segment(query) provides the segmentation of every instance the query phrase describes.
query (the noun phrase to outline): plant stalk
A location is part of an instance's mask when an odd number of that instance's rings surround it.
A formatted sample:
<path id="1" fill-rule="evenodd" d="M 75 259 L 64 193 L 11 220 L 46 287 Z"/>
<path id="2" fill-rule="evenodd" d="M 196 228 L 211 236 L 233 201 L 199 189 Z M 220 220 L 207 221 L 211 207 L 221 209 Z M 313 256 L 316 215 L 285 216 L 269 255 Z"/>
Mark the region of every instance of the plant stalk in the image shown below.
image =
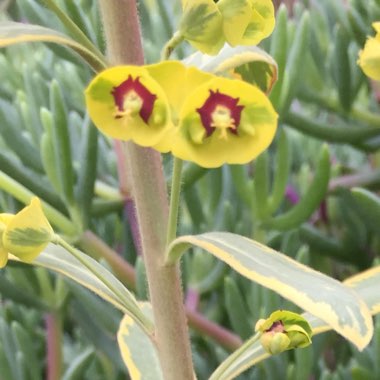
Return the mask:
<path id="1" fill-rule="evenodd" d="M 132 290 L 136 289 L 136 276 L 134 268 L 126 261 L 122 257 L 91 231 L 86 231 L 79 240 L 79 246 L 97 259 L 101 258 L 105 259 L 112 268 L 114 272 L 120 280 Z M 223 327 L 209 320 L 199 312 L 188 307 L 186 307 L 186 313 L 190 326 L 200 333 L 214 340 L 229 351 L 234 351 L 242 345 L 242 340 L 235 334 Z"/>
<path id="2" fill-rule="evenodd" d="M 142 148 L 128 141 L 126 145 L 126 158 L 129 165 L 130 183 L 138 221 L 143 255 L 146 267 L 150 296 L 154 314 L 155 326 L 155 334 L 161 366 L 166 380 L 194 380 L 193 369 L 186 317 L 183 302 L 182 291 L 178 264 L 170 266 L 164 266 L 164 259 L 168 220 L 168 205 L 166 187 L 160 154 L 149 148 Z M 99 0 L 100 8 L 103 19 L 103 25 L 107 43 L 107 50 L 109 61 L 113 64 L 143 64 L 143 54 L 136 0 Z"/>
<path id="3" fill-rule="evenodd" d="M 61 379 L 62 365 L 62 351 L 61 347 L 62 341 L 62 321 L 59 312 L 53 311 L 45 315 L 46 337 L 46 350 L 47 360 L 46 376 L 46 380 L 57 380 Z"/>

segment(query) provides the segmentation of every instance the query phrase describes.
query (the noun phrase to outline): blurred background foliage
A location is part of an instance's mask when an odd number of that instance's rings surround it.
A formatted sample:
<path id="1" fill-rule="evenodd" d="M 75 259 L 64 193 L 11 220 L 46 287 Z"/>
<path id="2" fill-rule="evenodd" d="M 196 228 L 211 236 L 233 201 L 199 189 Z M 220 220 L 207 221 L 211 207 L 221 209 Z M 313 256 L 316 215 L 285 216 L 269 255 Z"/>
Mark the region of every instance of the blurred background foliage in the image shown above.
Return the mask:
<path id="1" fill-rule="evenodd" d="M 363 47 L 367 35 L 374 34 L 370 23 L 380 19 L 380 0 L 306 0 L 277 2 L 277 24 L 273 35 L 260 45 L 278 62 L 279 79 L 270 96 L 280 116 L 279 132 L 271 148 L 254 162 L 243 166 L 225 166 L 218 169 L 206 170 L 189 163 L 185 165 L 180 234 L 191 234 L 209 231 L 229 231 L 251 237 L 340 280 L 377 264 L 379 254 L 380 190 L 380 84 L 369 81 L 357 65 L 358 52 Z M 90 229 L 137 269 L 136 293 L 140 299 L 147 299 L 143 265 L 133 240 L 133 224 L 118 187 L 117 167 L 112 141 L 101 135 L 91 125 L 85 111 L 83 90 L 93 74 L 80 58 L 66 48 L 51 44 L 47 46 L 33 43 L 9 47 L 0 51 L 0 190 L 0 210 L 10 212 L 22 207 L 9 182 L 28 189 L 71 220 L 77 233 L 63 232 L 73 241 L 80 241 L 83 233 Z M 44 270 L 12 263 L 0 273 L 0 358 L 1 378 L 7 380 L 39 380 L 46 371 L 49 324 L 52 320 L 62 325 L 64 379 L 125 379 L 127 374 L 118 351 L 115 335 L 121 315 L 113 308 L 85 290 Z M 295 309 L 292 305 L 273 293 L 239 276 L 222 263 L 195 250 L 183 259 L 183 280 L 188 307 L 195 308 L 206 317 L 245 338 L 251 335 L 256 320 L 279 308 Z M 311 347 L 271 358 L 238 379 L 345 379 L 380 379 L 380 319 L 377 318 L 375 335 L 370 346 L 361 353 L 335 334 L 329 333 L 315 338 Z M 146 63 L 159 60 L 160 49 L 174 32 L 180 18 L 180 2 L 139 0 Z M 0 2 L 2 20 L 12 20 L 41 25 L 65 32 L 64 25 L 37 0 L 4 1 Z M 89 0 L 56 0 L 59 5 L 101 50 L 105 50 L 97 2 Z M 199 379 L 205 379 L 227 354 L 226 350 L 205 335 L 191 330 L 196 369 Z M 193 52 L 186 44 L 175 52 L 174 58 L 182 59 Z M 164 156 L 164 163 L 169 182 L 171 158 Z M 351 191 L 359 187 L 367 190 Z"/>

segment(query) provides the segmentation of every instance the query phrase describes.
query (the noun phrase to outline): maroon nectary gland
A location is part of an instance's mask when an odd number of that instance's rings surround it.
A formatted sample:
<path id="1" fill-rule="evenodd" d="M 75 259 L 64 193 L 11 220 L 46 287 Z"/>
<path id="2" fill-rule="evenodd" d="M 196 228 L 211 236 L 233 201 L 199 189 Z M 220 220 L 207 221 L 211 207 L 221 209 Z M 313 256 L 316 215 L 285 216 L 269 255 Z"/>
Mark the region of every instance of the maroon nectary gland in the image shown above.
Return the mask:
<path id="1" fill-rule="evenodd" d="M 285 331 L 284 326 L 282 321 L 281 320 L 279 321 L 274 322 L 270 328 L 264 331 L 269 332 L 273 331 L 276 332 L 283 332 Z"/>
<path id="2" fill-rule="evenodd" d="M 236 128 L 229 128 L 229 131 L 235 134 L 239 133 L 237 129 L 240 123 L 241 115 L 244 106 L 238 105 L 236 104 L 239 102 L 239 98 L 234 98 L 225 94 L 219 92 L 219 90 L 214 91 L 210 90 L 210 94 L 205 102 L 201 108 L 197 108 L 197 113 L 198 112 L 201 118 L 202 123 L 206 131 L 207 138 L 212 135 L 216 128 L 211 126 L 212 122 L 212 114 L 218 105 L 223 106 L 229 109 L 231 113 L 231 117 L 234 119 Z"/>
<path id="3" fill-rule="evenodd" d="M 111 92 L 114 98 L 115 104 L 119 111 L 124 111 L 123 107 L 124 97 L 128 92 L 132 90 L 136 92 L 138 96 L 142 99 L 143 103 L 139 114 L 146 124 L 148 124 L 149 117 L 150 117 L 153 111 L 154 103 L 157 98 L 156 94 L 152 94 L 140 81 L 138 76 L 135 80 L 130 74 L 127 79 L 118 86 L 113 88 Z M 121 116 L 116 115 L 115 118 L 121 118 Z"/>

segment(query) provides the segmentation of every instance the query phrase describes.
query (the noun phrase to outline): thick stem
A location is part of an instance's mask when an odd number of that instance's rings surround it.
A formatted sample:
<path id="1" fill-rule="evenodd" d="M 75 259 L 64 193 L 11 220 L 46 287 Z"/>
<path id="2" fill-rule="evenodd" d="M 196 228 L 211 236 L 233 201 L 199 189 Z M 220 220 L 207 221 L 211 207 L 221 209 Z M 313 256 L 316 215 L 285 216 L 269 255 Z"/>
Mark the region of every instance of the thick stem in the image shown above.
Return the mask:
<path id="1" fill-rule="evenodd" d="M 178 266 L 163 266 L 166 243 L 166 233 L 168 221 L 168 206 L 166 188 L 160 154 L 148 148 L 141 148 L 132 143 L 126 143 L 127 161 L 129 165 L 132 195 L 135 202 L 144 258 L 149 286 L 150 297 L 154 313 L 156 339 L 161 363 L 165 379 L 170 380 L 193 380 L 193 369 L 186 317 L 183 304 L 179 270 Z M 108 59 L 114 64 L 143 64 L 143 55 L 136 3 L 132 0 L 99 0 L 107 43 Z"/>
<path id="2" fill-rule="evenodd" d="M 135 0 L 99 0 L 100 9 L 103 19 L 103 24 L 107 45 L 107 53 L 109 61 L 113 64 L 144 64 L 144 57 L 142 47 L 139 21 L 137 11 L 137 5 Z"/>
<path id="3" fill-rule="evenodd" d="M 46 367 L 46 380 L 57 380 L 61 379 L 62 361 L 62 351 L 61 347 L 62 341 L 62 322 L 58 312 L 53 311 L 45 315 L 46 337 L 46 348 L 47 354 Z"/>
<path id="4" fill-rule="evenodd" d="M 147 274 L 151 302 L 153 307 L 156 330 L 156 337 L 161 362 L 166 380 L 193 379 L 193 371 L 187 324 L 183 301 L 178 265 L 164 266 L 164 255 L 165 251 L 168 220 L 168 210 L 166 188 L 159 153 L 147 148 L 143 149 L 131 143 L 128 150 L 132 176 L 133 190 L 142 241 L 142 248 Z"/>

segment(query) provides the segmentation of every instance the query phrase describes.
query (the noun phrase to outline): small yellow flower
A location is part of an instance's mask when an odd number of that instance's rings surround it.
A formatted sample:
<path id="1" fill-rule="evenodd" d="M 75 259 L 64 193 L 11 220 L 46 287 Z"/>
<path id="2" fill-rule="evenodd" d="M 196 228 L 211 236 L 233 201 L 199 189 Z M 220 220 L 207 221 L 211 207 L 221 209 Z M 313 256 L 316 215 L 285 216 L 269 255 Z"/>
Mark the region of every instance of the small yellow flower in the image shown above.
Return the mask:
<path id="1" fill-rule="evenodd" d="M 8 253 L 13 254 L 23 261 L 29 262 L 39 255 L 46 246 L 53 238 L 54 232 L 43 212 L 39 198 L 33 198 L 29 206 L 27 206 L 15 215 L 6 213 L 0 214 L 0 267 L 4 267 L 8 260 Z"/>
<path id="2" fill-rule="evenodd" d="M 181 35 L 197 49 L 206 54 L 214 55 L 218 53 L 225 43 L 225 39 L 223 35 L 223 16 L 213 0 L 183 0 L 183 14 L 179 28 Z"/>
<path id="3" fill-rule="evenodd" d="M 273 0 L 220 0 L 215 2 L 212 0 L 183 0 L 183 15 L 180 26 L 180 34 L 196 48 L 204 53 L 212 55 L 217 54 L 224 44 L 226 42 L 232 46 L 241 45 L 255 45 L 272 33 L 275 23 Z"/>
<path id="4" fill-rule="evenodd" d="M 271 34 L 275 25 L 274 8 L 272 0 L 220 0 L 217 4 L 223 16 L 223 29 L 226 40 L 231 46 L 242 45 L 256 45 L 262 40 Z"/>
<path id="5" fill-rule="evenodd" d="M 266 351 L 273 355 L 290 349 L 306 347 L 311 344 L 311 339 L 312 331 L 308 322 L 299 314 L 283 310 L 279 310 L 274 312 L 265 320 L 262 319 L 257 322 L 255 330 L 262 333 L 260 340 L 262 345 Z"/>
<path id="6" fill-rule="evenodd" d="M 377 33 L 375 37 L 369 37 L 363 49 L 360 53 L 358 62 L 365 74 L 373 79 L 380 81 L 380 21 L 373 23 L 373 27 Z"/>
<path id="7" fill-rule="evenodd" d="M 147 147 L 153 146 L 159 142 L 166 129 L 170 126 L 171 120 L 169 105 L 165 94 L 161 87 L 149 74 L 145 67 L 135 66 L 118 66 L 106 70 L 98 74 L 90 83 L 85 93 L 88 112 L 95 125 L 108 136 L 122 140 L 132 140 L 139 145 Z"/>
<path id="8" fill-rule="evenodd" d="M 256 157 L 269 146 L 274 137 L 277 126 L 277 115 L 267 97 L 257 88 L 243 81 L 214 77 L 193 91 L 186 99 L 180 112 L 178 127 L 173 137 L 172 148 L 173 155 L 182 159 L 192 161 L 203 167 L 210 168 L 218 167 L 225 163 L 234 164 L 241 164 L 249 162 Z"/>

